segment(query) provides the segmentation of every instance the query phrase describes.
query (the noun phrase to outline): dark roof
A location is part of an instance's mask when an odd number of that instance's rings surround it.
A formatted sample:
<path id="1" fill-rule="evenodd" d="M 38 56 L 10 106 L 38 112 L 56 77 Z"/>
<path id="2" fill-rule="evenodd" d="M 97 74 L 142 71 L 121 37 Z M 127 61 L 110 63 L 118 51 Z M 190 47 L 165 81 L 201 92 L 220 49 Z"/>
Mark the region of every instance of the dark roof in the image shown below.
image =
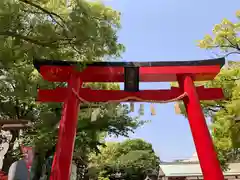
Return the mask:
<path id="1" fill-rule="evenodd" d="M 225 63 L 225 59 L 224 57 L 222 58 L 211 59 L 192 61 L 164 61 L 144 62 L 117 62 L 119 61 L 113 62 L 94 62 L 90 64 L 87 64 L 87 66 L 107 66 L 112 67 L 116 66 L 129 67 L 137 67 L 162 66 L 195 66 L 214 65 L 219 65 L 222 67 Z M 63 66 L 68 66 L 72 65 L 81 64 L 81 62 L 73 61 L 56 60 L 38 59 L 34 59 L 34 65 L 36 69 L 39 69 L 39 67 L 44 65 Z"/>

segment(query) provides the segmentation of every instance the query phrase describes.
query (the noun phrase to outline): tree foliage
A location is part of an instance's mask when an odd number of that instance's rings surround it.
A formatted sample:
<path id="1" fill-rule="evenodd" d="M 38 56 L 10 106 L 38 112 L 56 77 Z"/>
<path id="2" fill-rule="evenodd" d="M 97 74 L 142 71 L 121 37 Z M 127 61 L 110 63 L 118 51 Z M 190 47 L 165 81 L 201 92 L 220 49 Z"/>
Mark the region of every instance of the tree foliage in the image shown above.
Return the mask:
<path id="1" fill-rule="evenodd" d="M 238 161 L 240 160 L 240 139 L 239 141 L 240 133 L 240 124 L 235 120 L 240 117 L 240 62 L 228 61 L 228 65 L 224 66 L 219 74 L 213 81 L 198 83 L 195 85 L 203 85 L 206 87 L 218 87 L 223 89 L 225 97 L 225 99 L 220 101 L 205 101 L 201 102 L 204 113 L 206 117 L 211 119 L 212 124 L 211 125 L 212 134 L 216 149 L 218 153 L 219 159 L 222 165 L 223 169 L 227 169 L 227 162 Z M 223 53 L 227 56 L 231 54 L 240 54 L 240 39 L 239 35 L 240 31 L 240 10 L 237 13 L 238 20 L 234 23 L 226 19 L 224 19 L 221 23 L 214 26 L 212 35 L 206 35 L 203 40 L 199 41 L 199 47 L 209 50 L 214 50 L 218 53 Z M 186 116 L 186 114 L 183 103 L 179 104 L 181 111 L 181 113 Z"/>
<path id="2" fill-rule="evenodd" d="M 123 142 L 119 143 L 108 143 L 106 147 L 101 149 L 101 154 L 97 155 L 99 156 L 94 155 L 90 157 L 91 162 L 89 170 L 89 175 L 91 179 L 103 178 L 116 179 L 139 180 L 143 179 L 148 175 L 155 173 L 157 177 L 159 166 L 159 159 L 154 152 L 152 148 L 152 145 L 140 139 L 135 139 L 133 140 L 127 140 Z"/>
<path id="3" fill-rule="evenodd" d="M 211 35 L 206 35 L 203 40 L 199 41 L 199 47 L 202 48 L 210 50 L 213 49 L 222 51 L 224 54 L 225 56 L 227 52 L 228 53 L 233 53 L 240 54 L 240 39 L 239 35 L 240 29 L 240 11 L 237 11 L 236 15 L 237 17 L 237 21 L 234 23 L 230 21 L 227 19 L 223 19 L 221 23 L 215 25 L 212 31 L 213 34 Z"/>
<path id="4" fill-rule="evenodd" d="M 81 0 L 75 0 L 69 1 L 61 0 L 57 1 L 51 0 L 2 0 L 0 3 L 0 24 L 1 22 L 0 34 L 0 118 L 9 120 L 14 119 L 24 119 L 32 122 L 32 127 L 24 131 L 23 136 L 24 143 L 34 145 L 41 152 L 45 151 L 56 143 L 57 125 L 61 115 L 61 105 L 52 103 L 44 104 L 35 103 L 37 88 L 54 88 L 57 86 L 66 86 L 64 84 L 44 82 L 33 66 L 33 58 L 42 58 L 54 60 L 74 60 L 83 63 L 90 63 L 94 61 L 102 61 L 110 58 L 114 59 L 120 57 L 121 52 L 124 50 L 124 46 L 117 41 L 117 32 L 120 27 L 120 13 L 110 8 L 99 2 L 92 2 Z M 86 105 L 84 110 L 80 112 L 78 130 L 75 150 L 78 152 L 89 152 L 94 150 L 98 150 L 98 146 L 102 144 L 102 136 L 108 134 L 117 136 L 122 135 L 127 136 L 128 132 L 133 130 L 143 123 L 137 119 L 128 117 L 128 110 L 126 106 L 115 104 L 111 106 L 107 104 L 98 104 L 96 107 L 101 109 L 101 113 L 94 122 L 90 120 L 90 115 L 93 109 Z M 9 160 L 13 155 L 13 147 L 15 140 L 19 138 L 19 130 L 11 130 L 13 137 L 10 143 L 11 145 L 5 159 L 8 163 L 4 162 L 4 169 L 6 172 L 10 164 L 14 159 Z M 114 84 L 106 85 L 96 83 L 87 85 L 99 89 L 115 89 L 119 87 Z"/>
<path id="5" fill-rule="evenodd" d="M 58 0 L 60 1 L 48 0 L 33 1 L 27 0 L 3 0 L 0 5 L 1 9 L 1 16 L 0 21 L 2 25 L 0 34 L 2 37 L 2 46 L 9 46 L 9 49 L 4 48 L 7 55 L 11 54 L 7 62 L 11 62 L 10 59 L 11 56 L 15 63 L 18 59 L 21 63 L 23 60 L 30 60 L 34 57 L 38 57 L 54 59 L 66 59 L 92 62 L 90 61 L 100 60 L 106 56 L 119 56 L 121 51 L 123 50 L 123 45 L 117 43 L 117 37 L 116 33 L 120 26 L 120 17 L 118 12 L 106 7 L 102 4 L 98 2 L 90 2 L 79 0 L 72 1 Z M 20 52 L 13 52 L 14 49 L 21 50 Z"/>
<path id="6" fill-rule="evenodd" d="M 240 115 L 240 62 L 232 62 L 230 61 L 226 67 L 222 69 L 221 73 L 217 77 L 215 80 L 208 83 L 207 86 L 212 87 L 222 87 L 224 91 L 225 96 L 225 100 L 212 102 L 206 102 L 201 105 L 203 105 L 205 114 L 210 116 L 212 120 L 213 136 L 216 148 L 218 151 L 219 158 L 222 163 L 223 167 L 226 167 L 226 162 L 235 161 L 240 160 L 240 150 L 239 152 L 240 144 L 239 137 L 240 125 L 236 120 Z M 217 49 L 222 51 L 225 55 L 234 54 L 240 54 L 240 39 L 239 35 L 240 31 L 240 11 L 237 11 L 236 15 L 237 17 L 237 22 L 232 22 L 226 19 L 224 19 L 221 23 L 214 26 L 213 32 L 213 36 L 206 35 L 203 40 L 199 42 L 199 47 L 207 49 Z"/>

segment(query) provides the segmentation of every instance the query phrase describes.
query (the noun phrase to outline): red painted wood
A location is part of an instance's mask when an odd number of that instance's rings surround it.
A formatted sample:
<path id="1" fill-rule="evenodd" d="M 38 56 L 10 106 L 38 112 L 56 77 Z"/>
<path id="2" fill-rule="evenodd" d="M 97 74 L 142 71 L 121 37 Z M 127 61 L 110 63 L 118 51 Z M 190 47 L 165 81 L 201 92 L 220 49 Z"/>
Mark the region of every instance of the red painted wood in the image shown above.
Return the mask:
<path id="1" fill-rule="evenodd" d="M 224 99 L 224 94 L 222 89 L 220 88 L 204 88 L 204 86 L 198 86 L 200 87 L 195 87 L 198 95 L 199 100 L 219 100 Z"/>
<path id="2" fill-rule="evenodd" d="M 80 79 L 76 76 L 73 74 L 70 79 L 65 97 L 63 112 L 60 122 L 59 130 L 57 147 L 53 162 L 51 175 L 50 180 L 70 180 L 71 167 L 72 161 L 73 152 L 76 133 L 76 129 L 78 117 L 79 105 L 80 102 L 75 95 L 72 90 L 73 88 L 78 93 L 81 86 Z"/>
<path id="3" fill-rule="evenodd" d="M 190 126 L 192 133 L 196 149 L 203 174 L 204 180 L 224 180 L 224 178 L 214 147 L 205 119 L 204 115 L 203 114 L 197 93 L 197 92 L 192 79 L 190 76 L 179 77 L 179 82 L 180 88 L 184 91 L 188 93 L 188 98 L 184 98 L 184 102 L 188 117 Z"/>
<path id="4" fill-rule="evenodd" d="M 177 76 L 183 74 L 191 74 L 191 75 L 195 81 L 202 81 L 214 79 L 215 76 L 219 73 L 221 68 L 220 65 L 213 65 L 209 66 L 178 66 L 144 67 L 140 67 L 140 82 L 166 82 L 177 81 Z M 83 82 L 124 82 L 124 67 L 98 67 L 88 66 L 83 72 L 79 72 L 78 74 Z M 71 74 L 74 70 L 74 66 L 40 66 L 40 72 L 45 80 L 56 82 L 56 81 L 61 82 L 67 82 L 69 79 Z"/>
<path id="5" fill-rule="evenodd" d="M 89 66 L 82 72 L 75 72 L 74 66 L 68 66 L 40 65 L 40 72 L 45 80 L 56 82 L 69 82 L 68 88 L 58 88 L 54 90 L 39 90 L 38 95 L 38 101 L 47 102 L 64 102 L 64 108 L 62 118 L 60 122 L 59 138 L 53 164 L 51 176 L 50 180 L 69 180 L 70 176 L 70 169 L 76 132 L 77 118 L 80 101 L 72 91 L 72 87 L 77 92 L 79 92 L 79 96 L 89 102 L 124 101 L 125 97 L 134 96 L 140 98 L 141 100 L 166 101 L 177 97 L 184 92 L 187 92 L 188 96 L 184 101 L 189 119 L 190 125 L 203 174 L 205 180 L 224 180 L 223 176 L 214 148 L 208 128 L 206 124 L 204 116 L 202 112 L 199 100 L 205 100 L 222 99 L 224 96 L 221 88 L 204 88 L 203 86 L 195 88 L 193 81 L 199 81 L 212 80 L 220 71 L 222 62 L 217 65 L 204 65 L 188 66 L 188 62 L 186 66 L 164 66 L 140 67 L 140 72 L 139 76 L 141 82 L 165 82 L 178 81 L 180 85 L 180 88 L 171 88 L 171 90 L 145 90 L 137 92 L 114 91 L 81 89 L 82 82 L 124 82 L 124 67 L 120 66 L 113 66 L 109 67 L 99 66 Z M 187 75 L 179 79 L 180 76 Z"/>
<path id="6" fill-rule="evenodd" d="M 66 88 L 57 88 L 55 89 L 40 89 L 38 90 L 38 94 L 37 101 L 40 102 L 64 102 L 67 97 L 68 93 L 68 89 Z"/>
<path id="7" fill-rule="evenodd" d="M 86 88 L 81 89 L 79 95 L 81 97 L 87 101 L 90 102 L 96 102 L 117 101 L 123 99 L 130 96 L 134 96 L 142 99 L 145 100 L 166 101 L 177 97 L 181 95 L 183 92 L 180 88 L 174 88 L 174 87 L 169 90 L 144 90 L 137 92 L 129 92 L 118 90 L 93 90 Z M 67 89 L 65 88 L 56 88 L 58 89 L 50 90 L 39 90 L 38 95 L 38 101 L 45 102 L 64 102 L 67 96 Z M 200 100 L 204 100 L 223 99 L 224 97 L 223 93 L 221 88 L 205 88 L 202 86 L 196 88 Z"/>

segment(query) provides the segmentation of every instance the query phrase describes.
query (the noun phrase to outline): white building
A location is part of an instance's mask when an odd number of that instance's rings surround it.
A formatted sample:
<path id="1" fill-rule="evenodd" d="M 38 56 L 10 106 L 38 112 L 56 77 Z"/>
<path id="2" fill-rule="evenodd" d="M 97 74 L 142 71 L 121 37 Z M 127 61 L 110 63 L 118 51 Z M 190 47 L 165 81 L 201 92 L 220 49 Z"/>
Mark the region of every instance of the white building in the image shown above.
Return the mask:
<path id="1" fill-rule="evenodd" d="M 160 177 L 159 179 L 162 180 L 192 180 L 203 179 L 201 170 L 200 165 L 198 161 L 198 158 L 197 153 L 194 153 L 192 157 L 190 159 L 182 160 L 175 162 L 168 162 L 162 163 L 160 164 L 161 172 L 159 173 Z M 224 173 L 225 179 L 228 180 L 240 180 L 240 163 L 230 163 L 229 166 L 229 170 L 225 172 Z"/>

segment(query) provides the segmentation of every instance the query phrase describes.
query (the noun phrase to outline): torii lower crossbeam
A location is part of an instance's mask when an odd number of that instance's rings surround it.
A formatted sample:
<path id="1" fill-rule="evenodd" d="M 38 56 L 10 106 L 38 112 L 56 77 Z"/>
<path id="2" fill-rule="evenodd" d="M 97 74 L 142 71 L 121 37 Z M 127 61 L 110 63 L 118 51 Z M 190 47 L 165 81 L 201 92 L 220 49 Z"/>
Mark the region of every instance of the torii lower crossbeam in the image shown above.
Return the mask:
<path id="1" fill-rule="evenodd" d="M 116 102 L 139 101 L 160 101 L 183 100 L 185 105 L 193 137 L 203 174 L 204 180 L 225 180 L 219 164 L 212 140 L 201 109 L 200 100 L 214 100 L 224 98 L 221 88 L 204 88 L 203 86 L 197 87 L 194 86 L 194 81 L 205 80 L 211 80 L 218 74 L 225 60 L 221 58 L 211 60 L 183 62 L 162 62 L 140 63 L 94 63 L 90 65 L 82 72 L 77 72 L 74 67 L 74 62 L 70 63 L 65 61 L 35 61 L 35 66 L 46 80 L 53 81 L 69 82 L 67 88 L 59 88 L 52 90 L 39 90 L 38 96 L 38 100 L 44 102 L 64 102 L 62 118 L 60 122 L 59 137 L 56 151 L 52 167 L 51 180 L 70 180 L 70 171 L 75 138 L 79 105 L 82 102 Z M 147 90 L 135 92 L 99 90 L 94 90 L 82 88 L 82 83 L 87 82 L 124 82 L 124 66 L 133 66 L 139 68 L 139 75 L 138 79 L 143 82 L 172 81 L 177 81 L 179 84 L 179 88 L 172 88 L 168 90 Z"/>

